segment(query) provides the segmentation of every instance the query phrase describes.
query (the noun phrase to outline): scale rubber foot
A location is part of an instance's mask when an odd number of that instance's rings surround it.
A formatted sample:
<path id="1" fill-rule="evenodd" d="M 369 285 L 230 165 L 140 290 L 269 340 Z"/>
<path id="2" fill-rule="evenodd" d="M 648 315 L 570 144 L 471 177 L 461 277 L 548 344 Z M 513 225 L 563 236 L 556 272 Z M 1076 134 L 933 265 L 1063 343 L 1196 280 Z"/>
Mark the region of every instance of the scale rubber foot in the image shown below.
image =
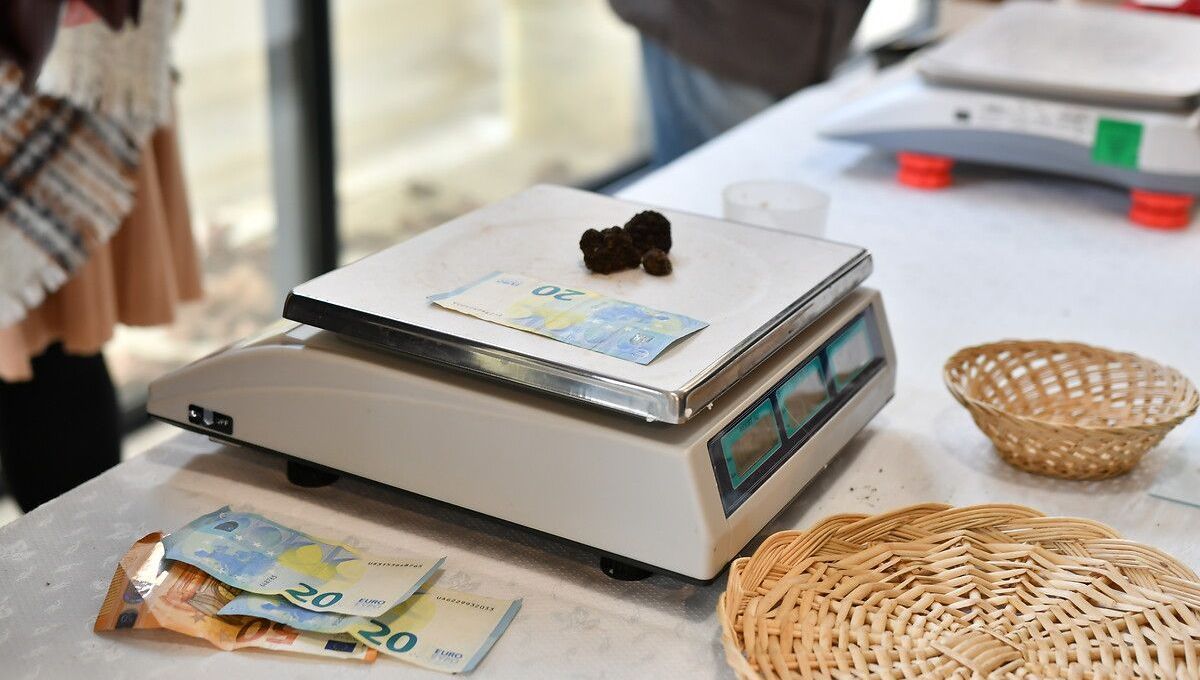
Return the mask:
<path id="1" fill-rule="evenodd" d="M 334 483 L 339 478 L 339 474 L 292 460 L 287 460 L 286 471 L 288 481 L 297 486 L 309 488 L 323 487 Z"/>
<path id="2" fill-rule="evenodd" d="M 910 187 L 929 190 L 947 187 L 952 183 L 952 176 L 951 171 L 955 161 L 948 157 L 910 152 L 898 152 L 897 157 L 898 164 L 897 179 L 901 184 Z"/>
<path id="3" fill-rule="evenodd" d="M 1131 189 L 1131 201 L 1128 217 L 1134 223 L 1155 229 L 1170 230 L 1181 229 L 1187 226 L 1191 220 L 1191 215 L 1195 197 L 1188 194 L 1181 194 L 1157 192 L 1140 189 Z"/>
<path id="4" fill-rule="evenodd" d="M 604 573 L 611 578 L 623 581 L 637 581 L 642 580 L 652 575 L 650 571 L 633 566 L 612 558 L 606 557 L 600 557 L 601 568 Z"/>

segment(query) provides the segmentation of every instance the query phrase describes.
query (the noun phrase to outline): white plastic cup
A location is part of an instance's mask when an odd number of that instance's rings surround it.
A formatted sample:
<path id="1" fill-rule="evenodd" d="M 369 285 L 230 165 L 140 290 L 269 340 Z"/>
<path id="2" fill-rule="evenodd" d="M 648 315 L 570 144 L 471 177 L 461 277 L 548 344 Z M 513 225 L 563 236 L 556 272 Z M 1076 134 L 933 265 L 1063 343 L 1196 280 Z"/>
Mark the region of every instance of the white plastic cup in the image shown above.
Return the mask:
<path id="1" fill-rule="evenodd" d="M 746 181 L 728 185 L 723 192 L 724 215 L 726 219 L 810 236 L 821 237 L 825 231 L 830 199 L 827 194 L 802 183 L 782 181 Z"/>

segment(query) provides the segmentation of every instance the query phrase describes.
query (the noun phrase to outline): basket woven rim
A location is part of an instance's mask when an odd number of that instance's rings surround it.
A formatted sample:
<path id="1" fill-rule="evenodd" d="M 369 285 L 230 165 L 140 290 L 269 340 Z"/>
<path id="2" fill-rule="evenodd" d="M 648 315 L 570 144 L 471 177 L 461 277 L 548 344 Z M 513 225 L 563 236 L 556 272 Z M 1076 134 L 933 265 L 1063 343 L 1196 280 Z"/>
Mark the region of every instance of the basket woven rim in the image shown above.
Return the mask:
<path id="1" fill-rule="evenodd" d="M 949 357 L 943 365 L 943 381 L 956 400 L 967 407 L 980 409 L 993 415 L 1028 424 L 1045 425 L 1082 432 L 1141 433 L 1168 427 L 1173 428 L 1195 414 L 1200 405 L 1200 392 L 1192 381 L 1176 368 L 1138 354 L 1074 341 L 1059 341 L 1039 339 L 1006 339 L 961 348 Z M 1029 344 L 1046 344 L 1064 351 L 1081 350 L 1105 354 L 1112 357 L 1135 360 L 1141 363 L 1155 366 L 1180 379 L 1190 388 L 1190 399 L 1181 405 L 1180 411 L 1170 418 L 1153 423 L 1137 423 L 1112 426 L 1053 420 L 1009 411 L 966 394 L 960 381 L 954 379 L 951 374 L 970 356 L 1007 347 Z"/>
<path id="2" fill-rule="evenodd" d="M 811 533 L 814 529 L 838 522 L 841 529 L 857 524 L 869 524 L 890 517 L 903 517 L 915 511 L 926 510 L 930 515 L 947 511 L 966 512 L 986 510 L 1013 511 L 1026 515 L 1025 520 L 1036 520 L 1051 525 L 1063 523 L 1088 526 L 1106 539 L 1137 546 L 1155 555 L 1190 580 L 1200 580 L 1196 572 L 1177 558 L 1155 546 L 1127 538 L 1111 526 L 1098 520 L 1070 515 L 1048 515 L 1033 507 L 1016 503 L 980 503 L 965 505 L 955 505 L 938 502 L 923 502 L 898 507 L 882 512 L 873 514 L 859 513 L 837 513 L 826 516 L 814 522 L 806 529 L 793 529 L 774 532 L 760 543 L 751 555 L 740 557 L 731 561 L 727 585 L 741 567 L 776 543 L 803 537 Z"/>

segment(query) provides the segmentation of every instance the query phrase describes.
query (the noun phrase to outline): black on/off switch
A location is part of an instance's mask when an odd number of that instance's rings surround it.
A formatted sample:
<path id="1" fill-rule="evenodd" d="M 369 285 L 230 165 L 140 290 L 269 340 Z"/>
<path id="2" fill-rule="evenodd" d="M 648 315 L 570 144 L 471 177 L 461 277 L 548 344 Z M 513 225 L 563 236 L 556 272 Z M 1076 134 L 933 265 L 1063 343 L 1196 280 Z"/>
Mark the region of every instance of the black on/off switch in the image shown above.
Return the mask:
<path id="1" fill-rule="evenodd" d="M 193 404 L 188 406 L 188 420 L 190 424 L 196 425 L 225 434 L 231 435 L 233 431 L 233 417 Z"/>

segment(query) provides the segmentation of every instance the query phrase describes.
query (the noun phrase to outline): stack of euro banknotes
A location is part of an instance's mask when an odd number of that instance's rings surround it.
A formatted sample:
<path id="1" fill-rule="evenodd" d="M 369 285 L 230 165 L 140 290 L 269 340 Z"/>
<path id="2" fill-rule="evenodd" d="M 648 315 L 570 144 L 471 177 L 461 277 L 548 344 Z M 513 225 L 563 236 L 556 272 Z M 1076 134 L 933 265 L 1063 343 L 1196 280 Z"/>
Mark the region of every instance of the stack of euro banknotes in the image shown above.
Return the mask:
<path id="1" fill-rule="evenodd" d="M 251 647 L 373 662 L 380 653 L 426 668 L 452 673 L 469 672 L 479 663 L 516 615 L 522 601 L 498 599 L 436 587 L 437 574 L 445 559 L 402 554 L 375 555 L 344 544 L 324 541 L 255 513 L 223 508 L 202 516 L 172 534 L 152 533 L 139 540 L 121 559 L 94 626 L 97 632 L 160 628 L 200 638 L 225 651 Z"/>

